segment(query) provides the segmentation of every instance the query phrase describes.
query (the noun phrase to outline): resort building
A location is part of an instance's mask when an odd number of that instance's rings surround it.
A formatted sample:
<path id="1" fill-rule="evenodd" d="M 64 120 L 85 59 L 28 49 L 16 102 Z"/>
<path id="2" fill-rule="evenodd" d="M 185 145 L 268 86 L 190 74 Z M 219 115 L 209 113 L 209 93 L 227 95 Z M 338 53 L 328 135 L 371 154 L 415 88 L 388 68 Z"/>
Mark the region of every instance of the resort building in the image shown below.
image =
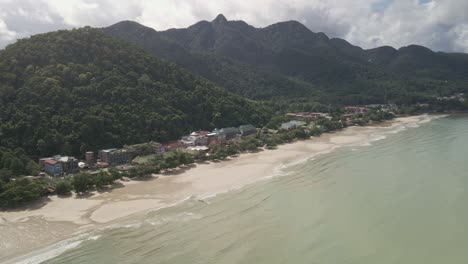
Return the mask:
<path id="1" fill-rule="evenodd" d="M 99 151 L 99 155 L 100 162 L 106 163 L 111 166 L 116 165 L 122 164 L 129 163 L 131 159 L 131 155 L 130 154 L 127 150 L 123 149 L 122 149 L 110 148 L 112 149 L 107 149 Z"/>
<path id="2" fill-rule="evenodd" d="M 44 168 L 44 171 L 48 174 L 52 176 L 60 176 L 64 174 L 69 174 L 77 172 L 79 168 L 77 159 L 73 157 L 56 155 L 56 156 L 48 158 L 41 158 L 39 161 L 39 165 Z"/>
<path id="3" fill-rule="evenodd" d="M 91 167 L 94 166 L 95 162 L 94 152 L 92 151 L 87 151 L 85 154 L 85 159 L 87 166 Z"/>
<path id="4" fill-rule="evenodd" d="M 63 173 L 63 168 L 61 163 L 55 160 L 51 159 L 44 161 L 44 170 L 48 175 L 56 177 L 61 176 Z"/>
<path id="5" fill-rule="evenodd" d="M 239 126 L 239 130 L 241 137 L 245 137 L 247 136 L 256 134 L 257 130 L 253 125 L 247 124 L 249 125 L 243 125 Z"/>
<path id="6" fill-rule="evenodd" d="M 190 135 L 182 137 L 181 141 L 186 147 L 197 146 L 207 146 L 208 144 L 208 137 L 207 135 L 211 133 L 208 131 L 195 131 L 190 134 Z"/>
<path id="7" fill-rule="evenodd" d="M 163 145 L 164 152 L 165 152 L 178 149 L 184 148 L 184 144 L 180 141 L 174 141 Z"/>
<path id="8" fill-rule="evenodd" d="M 220 130 L 219 131 L 219 135 L 226 140 L 230 140 L 236 138 L 239 133 L 239 129 L 234 127 L 226 127 L 228 128 L 223 128 Z"/>
<path id="9" fill-rule="evenodd" d="M 288 130 L 292 129 L 306 125 L 306 122 L 300 121 L 289 121 L 291 122 L 282 123 L 281 125 L 281 129 L 284 130 Z"/>
<path id="10" fill-rule="evenodd" d="M 219 138 L 219 134 L 217 133 L 209 133 L 208 135 L 207 133 L 208 146 L 211 145 L 218 145 L 222 143 L 222 140 Z"/>

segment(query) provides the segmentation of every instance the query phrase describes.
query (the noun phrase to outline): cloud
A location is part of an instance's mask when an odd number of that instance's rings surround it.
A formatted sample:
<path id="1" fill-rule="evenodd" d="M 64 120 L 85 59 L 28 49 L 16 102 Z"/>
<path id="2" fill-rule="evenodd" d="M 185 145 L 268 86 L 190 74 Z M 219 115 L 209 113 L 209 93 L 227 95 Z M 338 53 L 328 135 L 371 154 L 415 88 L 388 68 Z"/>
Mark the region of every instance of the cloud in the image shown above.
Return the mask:
<path id="1" fill-rule="evenodd" d="M 387 45 L 398 47 L 414 44 L 424 45 L 436 50 L 468 52 L 468 11 L 468 1 L 464 0 L 297 0 L 255 0 L 247 1 L 213 0 L 46 0 L 0 0 L 0 47 L 22 37 L 58 29 L 77 27 L 88 25 L 99 27 L 106 26 L 122 20 L 134 20 L 158 30 L 186 27 L 200 20 L 212 20 L 217 14 L 222 13 L 229 19 L 242 20 L 260 28 L 283 20 L 297 20 L 316 32 L 323 32 L 332 37 L 340 37 L 365 48 Z"/>
<path id="2" fill-rule="evenodd" d="M 9 30 L 6 23 L 1 19 L 0 20 L 0 46 L 4 45 L 12 41 L 16 38 L 16 32 Z"/>

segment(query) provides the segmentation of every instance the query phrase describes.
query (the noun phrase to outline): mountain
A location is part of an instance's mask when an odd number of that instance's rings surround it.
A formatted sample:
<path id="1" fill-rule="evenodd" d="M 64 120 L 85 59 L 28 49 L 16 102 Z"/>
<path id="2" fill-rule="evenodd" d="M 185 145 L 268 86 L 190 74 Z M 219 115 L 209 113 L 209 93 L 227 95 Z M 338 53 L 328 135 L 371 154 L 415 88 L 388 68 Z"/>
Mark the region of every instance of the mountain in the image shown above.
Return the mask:
<path id="1" fill-rule="evenodd" d="M 341 103 L 350 103 L 383 102 L 385 97 L 398 102 L 425 101 L 426 97 L 466 90 L 468 79 L 468 55 L 434 52 L 424 47 L 412 45 L 397 50 L 391 47 L 383 47 L 367 50 L 352 45 L 343 39 L 329 38 L 323 33 L 314 33 L 297 21 L 289 21 L 277 23 L 264 28 L 255 28 L 242 21 L 230 21 L 220 14 L 211 22 L 201 21 L 187 28 L 158 31 L 130 21 L 123 21 L 102 30 L 107 34 L 135 44 L 157 57 L 171 61 L 224 87 L 235 93 L 252 98 L 266 99 L 280 97 L 307 97 Z M 443 84 L 444 90 L 439 89 Z"/>
<path id="2" fill-rule="evenodd" d="M 103 34 L 101 30 L 87 27 L 80 29 L 55 32 L 33 36 L 28 39 L 20 40 L 0 52 L 0 146 L 11 149 L 22 148 L 31 156 L 44 156 L 58 154 L 80 155 L 87 150 L 155 140 L 166 141 L 177 138 L 193 129 L 208 129 L 216 127 L 233 126 L 249 123 L 258 125 L 265 121 L 265 112 L 257 103 L 232 94 L 208 81 L 197 77 L 171 63 L 154 58 L 142 50 Z"/>

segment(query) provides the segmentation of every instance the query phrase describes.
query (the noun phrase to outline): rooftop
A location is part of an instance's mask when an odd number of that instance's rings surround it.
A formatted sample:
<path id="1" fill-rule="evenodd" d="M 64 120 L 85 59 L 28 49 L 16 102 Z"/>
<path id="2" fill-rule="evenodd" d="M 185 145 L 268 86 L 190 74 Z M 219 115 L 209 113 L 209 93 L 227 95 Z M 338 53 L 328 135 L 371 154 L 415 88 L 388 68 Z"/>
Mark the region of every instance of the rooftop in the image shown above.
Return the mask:
<path id="1" fill-rule="evenodd" d="M 58 163 L 58 161 L 51 159 L 47 159 L 49 160 L 45 160 L 45 163 L 52 165 L 54 165 Z"/>
<path id="2" fill-rule="evenodd" d="M 117 148 L 112 148 L 108 149 L 100 150 L 103 152 L 112 152 L 117 150 Z"/>

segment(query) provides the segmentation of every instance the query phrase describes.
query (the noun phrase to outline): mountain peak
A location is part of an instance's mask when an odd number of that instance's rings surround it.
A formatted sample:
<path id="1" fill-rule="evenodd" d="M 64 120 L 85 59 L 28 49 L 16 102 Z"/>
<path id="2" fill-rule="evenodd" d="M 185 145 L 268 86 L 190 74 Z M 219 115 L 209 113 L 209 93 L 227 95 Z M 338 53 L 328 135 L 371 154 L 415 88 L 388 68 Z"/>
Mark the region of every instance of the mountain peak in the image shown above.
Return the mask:
<path id="1" fill-rule="evenodd" d="M 222 14 L 220 14 L 211 22 L 216 23 L 223 23 L 227 22 L 227 21 L 226 17 Z"/>

